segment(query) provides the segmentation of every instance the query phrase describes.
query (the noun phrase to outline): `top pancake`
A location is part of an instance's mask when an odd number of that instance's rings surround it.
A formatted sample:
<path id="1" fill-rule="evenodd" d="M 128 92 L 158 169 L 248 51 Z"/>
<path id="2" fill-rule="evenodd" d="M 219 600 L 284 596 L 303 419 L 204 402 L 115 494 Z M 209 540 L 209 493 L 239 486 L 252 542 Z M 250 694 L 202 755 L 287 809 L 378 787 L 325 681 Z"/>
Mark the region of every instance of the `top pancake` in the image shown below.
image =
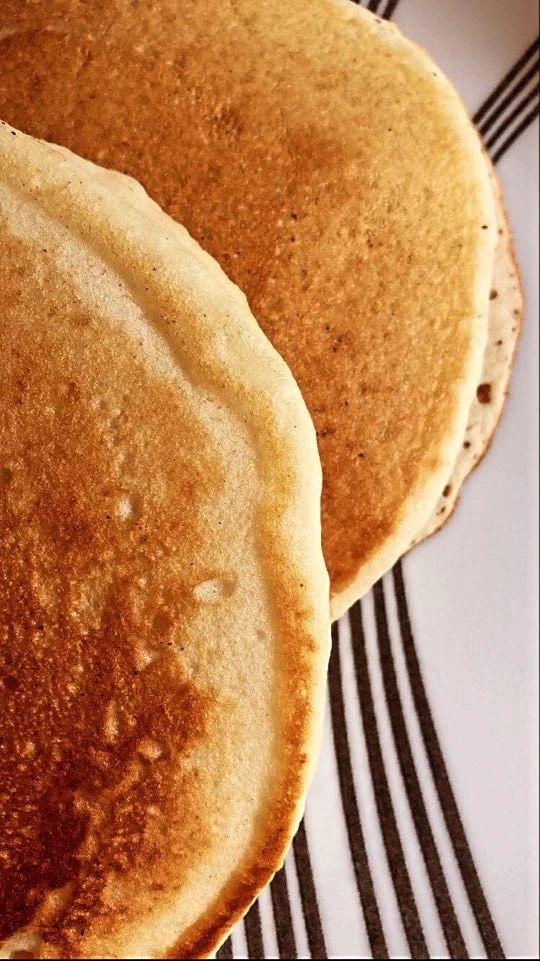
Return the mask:
<path id="1" fill-rule="evenodd" d="M 0 956 L 65 957 L 200 957 L 212 952 L 281 862 L 299 819 L 319 736 L 329 640 L 328 581 L 321 550 L 320 506 L 321 475 L 313 426 L 292 375 L 255 323 L 243 296 L 213 261 L 130 180 L 26 137 L 3 124 L 0 128 L 0 452 L 0 866 Z"/>
<path id="2" fill-rule="evenodd" d="M 208 249 L 246 293 L 255 316 L 294 372 L 316 424 L 324 472 L 323 533 L 336 614 L 342 611 L 406 550 L 433 510 L 456 460 L 481 370 L 496 231 L 493 196 L 479 142 L 455 92 L 425 54 L 402 38 L 396 29 L 346 0 L 205 0 L 151 0 L 140 6 L 121 0 L 96 0 L 91 4 L 57 0 L 22 5 L 16 0 L 4 0 L 0 14 L 0 115 L 29 132 L 62 143 L 99 162 L 129 172 Z"/>

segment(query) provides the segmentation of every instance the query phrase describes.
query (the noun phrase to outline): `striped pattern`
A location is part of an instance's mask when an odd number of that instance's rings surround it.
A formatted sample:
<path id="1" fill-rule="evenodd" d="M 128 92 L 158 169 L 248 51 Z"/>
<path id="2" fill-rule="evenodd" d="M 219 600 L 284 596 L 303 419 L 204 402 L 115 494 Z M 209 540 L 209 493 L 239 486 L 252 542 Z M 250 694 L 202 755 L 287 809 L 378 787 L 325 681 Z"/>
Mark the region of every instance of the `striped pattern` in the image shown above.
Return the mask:
<path id="1" fill-rule="evenodd" d="M 372 958 L 389 958 L 385 919 L 374 877 L 375 859 L 364 824 L 357 784 L 369 774 L 388 873 L 405 942 L 411 958 L 441 957 L 445 951 L 451 958 L 475 957 L 480 944 L 490 960 L 506 957 L 487 901 L 455 797 L 424 682 L 409 609 L 403 565 L 402 561 L 333 630 L 333 647 L 329 675 L 329 708 L 337 772 L 343 817 L 357 893 Z M 251 959 L 308 957 L 322 959 L 329 957 L 310 850 L 316 839 L 310 840 L 303 821 L 286 865 L 270 886 L 271 925 L 263 925 L 258 902 L 217 955 L 221 958 L 246 957 Z M 539 39 L 527 48 L 473 117 L 495 164 L 539 115 Z M 352 747 L 358 733 L 351 730 L 343 669 L 344 651 L 354 667 L 355 693 L 367 758 L 361 772 Z M 391 18 L 400 0 L 367 0 L 362 4 L 381 17 Z M 288 876 L 297 876 L 299 917 L 294 918 Z M 431 903 L 434 910 L 422 918 L 417 892 L 422 890 L 422 902 Z M 298 954 L 299 934 L 310 952 Z M 271 926 L 273 946 L 264 942 Z M 417 743 L 412 744 L 412 728 L 418 731 Z M 405 704 L 404 691 L 410 692 Z"/>
<path id="2" fill-rule="evenodd" d="M 478 110 L 473 118 L 495 163 L 499 161 L 517 139 L 540 114 L 540 88 L 539 81 L 540 59 L 540 38 L 537 38 L 526 50 Z"/>

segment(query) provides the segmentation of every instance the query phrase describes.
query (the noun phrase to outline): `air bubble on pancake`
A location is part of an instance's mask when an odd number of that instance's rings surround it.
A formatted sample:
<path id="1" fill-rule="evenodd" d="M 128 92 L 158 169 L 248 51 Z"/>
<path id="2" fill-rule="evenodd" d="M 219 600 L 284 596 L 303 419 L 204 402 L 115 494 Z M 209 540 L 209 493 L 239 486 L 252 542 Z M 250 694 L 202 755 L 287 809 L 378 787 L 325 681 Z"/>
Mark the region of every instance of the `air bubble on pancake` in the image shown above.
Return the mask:
<path id="1" fill-rule="evenodd" d="M 232 596 L 237 586 L 237 579 L 233 576 L 225 575 L 199 583 L 193 590 L 194 597 L 201 603 L 215 604 Z"/>
<path id="2" fill-rule="evenodd" d="M 122 495 L 119 500 L 118 505 L 118 514 L 123 520 L 135 522 L 139 520 L 142 512 L 142 504 L 141 499 L 133 495 Z"/>
<path id="3" fill-rule="evenodd" d="M 0 489 L 8 487 L 11 483 L 13 479 L 13 472 L 7 467 L 0 467 Z"/>
<path id="4" fill-rule="evenodd" d="M 142 756 L 151 761 L 159 759 L 163 752 L 161 745 L 156 741 L 149 738 L 144 738 L 138 745 L 138 751 Z"/>

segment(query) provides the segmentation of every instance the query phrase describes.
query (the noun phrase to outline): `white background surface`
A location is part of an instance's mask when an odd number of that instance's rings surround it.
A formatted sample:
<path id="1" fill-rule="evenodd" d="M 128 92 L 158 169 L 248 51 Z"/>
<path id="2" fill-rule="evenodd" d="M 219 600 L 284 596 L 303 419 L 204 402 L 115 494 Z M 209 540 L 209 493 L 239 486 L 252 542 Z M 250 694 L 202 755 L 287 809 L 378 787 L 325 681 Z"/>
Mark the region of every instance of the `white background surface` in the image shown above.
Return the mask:
<path id="1" fill-rule="evenodd" d="M 410 600 L 426 679 L 450 773 L 487 896 L 508 955 L 538 957 L 538 463 L 539 304 L 538 299 L 538 126 L 536 122 L 514 145 L 499 164 L 525 288 L 526 316 L 509 402 L 490 453 L 469 480 L 454 518 L 439 535 L 417 549 L 406 563 Z M 473 112 L 538 32 L 538 10 L 534 0 L 438 3 L 421 0 L 404 0 L 396 19 L 414 38 L 426 43 L 436 59 L 456 82 Z M 457 9 L 454 25 L 441 15 L 441 7 Z"/>

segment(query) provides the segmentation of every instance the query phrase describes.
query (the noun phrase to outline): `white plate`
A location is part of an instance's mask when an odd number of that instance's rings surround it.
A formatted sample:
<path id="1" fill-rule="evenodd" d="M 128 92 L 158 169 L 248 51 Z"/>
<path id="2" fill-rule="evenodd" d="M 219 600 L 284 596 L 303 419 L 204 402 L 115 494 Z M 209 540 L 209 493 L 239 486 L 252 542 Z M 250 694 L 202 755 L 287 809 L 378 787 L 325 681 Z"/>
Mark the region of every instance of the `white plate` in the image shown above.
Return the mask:
<path id="1" fill-rule="evenodd" d="M 491 149 L 505 188 L 527 299 L 526 323 L 507 409 L 490 453 L 466 485 L 460 506 L 444 531 L 416 550 L 355 611 L 352 629 L 348 616 L 337 628 L 330 678 L 330 701 L 321 760 L 308 803 L 305 823 L 285 868 L 220 953 L 223 957 L 385 957 L 463 957 L 464 947 L 475 958 L 504 956 L 538 958 L 537 772 L 538 506 L 538 137 L 537 47 L 526 56 L 513 81 L 507 81 L 483 119 L 487 137 L 496 137 Z M 407 35 L 424 45 L 454 81 L 474 115 L 539 35 L 536 0 L 383 0 L 366 3 L 381 15 L 391 14 Z M 438 739 L 433 733 L 414 661 L 414 642 Z M 416 711 L 410 678 L 415 683 Z"/>

